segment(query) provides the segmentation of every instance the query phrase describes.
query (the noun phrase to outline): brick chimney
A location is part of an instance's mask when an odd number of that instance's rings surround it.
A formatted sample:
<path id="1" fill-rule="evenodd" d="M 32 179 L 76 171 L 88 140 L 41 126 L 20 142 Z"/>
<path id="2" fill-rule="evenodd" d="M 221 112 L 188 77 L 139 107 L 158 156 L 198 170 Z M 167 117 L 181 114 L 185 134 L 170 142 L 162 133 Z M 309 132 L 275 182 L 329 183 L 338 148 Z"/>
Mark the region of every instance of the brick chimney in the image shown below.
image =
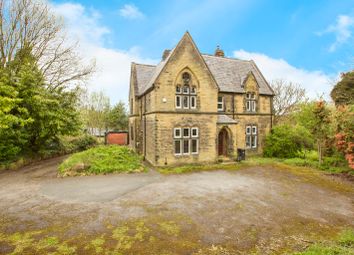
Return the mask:
<path id="1" fill-rule="evenodd" d="M 166 61 L 166 59 L 169 55 L 171 51 L 172 50 L 165 49 L 167 50 L 164 50 L 162 57 L 163 62 L 165 59 Z"/>
<path id="2" fill-rule="evenodd" d="M 219 48 L 221 47 L 218 45 L 215 51 L 214 55 L 218 57 L 224 57 L 225 55 L 223 50 Z"/>

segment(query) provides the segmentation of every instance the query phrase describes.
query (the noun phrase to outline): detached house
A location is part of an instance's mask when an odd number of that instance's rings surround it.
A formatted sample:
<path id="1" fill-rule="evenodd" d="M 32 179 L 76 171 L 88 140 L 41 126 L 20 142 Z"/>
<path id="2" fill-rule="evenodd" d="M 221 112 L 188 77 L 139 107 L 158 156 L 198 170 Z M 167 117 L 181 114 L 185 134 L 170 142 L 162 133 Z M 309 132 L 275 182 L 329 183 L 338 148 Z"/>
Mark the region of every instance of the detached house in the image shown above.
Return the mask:
<path id="1" fill-rule="evenodd" d="M 129 102 L 130 102 L 129 132 L 130 146 L 145 157 L 151 164 L 161 166 L 166 165 L 216 161 L 221 157 L 235 157 L 238 148 L 245 149 L 247 154 L 256 154 L 262 152 L 265 136 L 270 130 L 272 126 L 272 100 L 274 93 L 254 62 L 230 58 L 226 58 L 222 50 L 217 48 L 214 55 L 201 54 L 192 39 L 187 31 L 173 50 L 165 50 L 161 62 L 155 66 L 142 64 L 132 63 L 131 70 Z"/>

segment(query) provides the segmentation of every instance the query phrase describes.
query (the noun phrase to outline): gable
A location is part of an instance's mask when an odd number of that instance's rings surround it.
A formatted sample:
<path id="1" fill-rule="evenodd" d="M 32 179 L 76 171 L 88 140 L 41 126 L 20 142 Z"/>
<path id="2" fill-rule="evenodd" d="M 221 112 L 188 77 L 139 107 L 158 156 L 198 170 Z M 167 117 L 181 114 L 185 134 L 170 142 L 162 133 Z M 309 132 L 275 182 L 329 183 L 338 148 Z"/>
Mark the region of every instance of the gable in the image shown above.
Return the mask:
<path id="1" fill-rule="evenodd" d="M 250 61 L 221 57 L 211 56 L 213 55 L 200 54 L 191 37 L 187 31 L 176 47 L 171 51 L 169 55 L 156 66 L 136 64 L 136 70 L 137 84 L 136 95 L 140 96 L 144 94 L 149 90 L 153 88 L 155 82 L 166 67 L 166 65 L 177 56 L 186 45 L 192 45 L 191 49 L 199 64 L 203 65 L 208 72 L 211 78 L 218 87 L 221 92 L 246 93 L 242 85 L 250 72 L 254 75 L 254 78 L 259 87 L 259 94 L 268 95 L 274 95 L 273 91 L 259 70 L 254 61 Z"/>

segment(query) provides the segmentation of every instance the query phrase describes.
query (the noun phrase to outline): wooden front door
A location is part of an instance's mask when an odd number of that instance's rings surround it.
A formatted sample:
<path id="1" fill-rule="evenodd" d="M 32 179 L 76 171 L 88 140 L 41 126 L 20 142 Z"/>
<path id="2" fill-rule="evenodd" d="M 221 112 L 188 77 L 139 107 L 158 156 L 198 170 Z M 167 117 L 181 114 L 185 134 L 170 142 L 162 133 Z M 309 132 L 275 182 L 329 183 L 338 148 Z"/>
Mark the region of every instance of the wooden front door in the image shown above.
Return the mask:
<path id="1" fill-rule="evenodd" d="M 219 132 L 218 139 L 218 154 L 219 156 L 224 155 L 222 156 L 227 156 L 227 152 L 228 136 L 227 131 L 224 129 L 223 129 Z"/>

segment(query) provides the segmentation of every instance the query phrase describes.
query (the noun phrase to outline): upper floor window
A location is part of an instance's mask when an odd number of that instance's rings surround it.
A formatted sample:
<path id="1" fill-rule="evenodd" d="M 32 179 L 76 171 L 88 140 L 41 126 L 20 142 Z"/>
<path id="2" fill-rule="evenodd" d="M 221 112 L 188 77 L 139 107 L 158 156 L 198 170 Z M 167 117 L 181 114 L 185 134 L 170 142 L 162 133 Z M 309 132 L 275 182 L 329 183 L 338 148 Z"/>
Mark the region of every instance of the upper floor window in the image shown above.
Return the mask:
<path id="1" fill-rule="evenodd" d="M 256 97 L 255 93 L 246 93 L 246 111 L 249 112 L 256 112 Z"/>
<path id="2" fill-rule="evenodd" d="M 185 72 L 182 75 L 183 86 L 178 84 L 176 87 L 176 95 L 175 97 L 176 109 L 196 109 L 197 105 L 197 96 L 196 98 L 197 91 L 195 86 L 190 85 L 191 81 L 191 77 L 189 73 Z"/>
<path id="3" fill-rule="evenodd" d="M 257 142 L 258 130 L 256 125 L 247 125 L 246 128 L 246 148 L 257 148 Z"/>
<path id="4" fill-rule="evenodd" d="M 218 96 L 218 102 L 217 107 L 218 111 L 224 111 L 224 97 L 220 96 Z"/>

